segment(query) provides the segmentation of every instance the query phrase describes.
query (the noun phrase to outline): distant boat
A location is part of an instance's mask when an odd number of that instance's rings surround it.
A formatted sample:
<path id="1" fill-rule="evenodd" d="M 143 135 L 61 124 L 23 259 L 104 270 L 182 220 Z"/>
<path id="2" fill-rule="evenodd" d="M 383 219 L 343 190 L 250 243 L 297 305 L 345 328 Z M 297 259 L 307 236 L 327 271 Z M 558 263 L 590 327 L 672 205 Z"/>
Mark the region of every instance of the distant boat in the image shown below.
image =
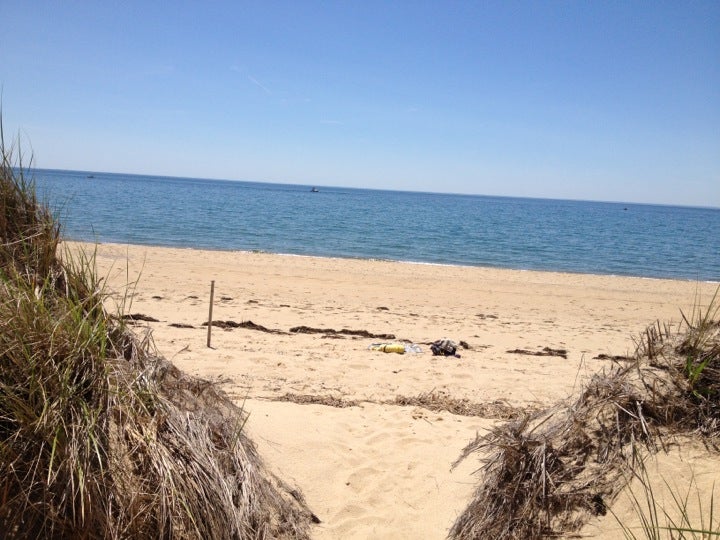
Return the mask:
<path id="1" fill-rule="evenodd" d="M 93 175 L 87 175 L 88 180 L 89 179 L 92 179 L 96 177 Z"/>
<path id="2" fill-rule="evenodd" d="M 320 191 L 315 187 L 314 186 L 311 190 L 311 192 L 316 193 Z"/>

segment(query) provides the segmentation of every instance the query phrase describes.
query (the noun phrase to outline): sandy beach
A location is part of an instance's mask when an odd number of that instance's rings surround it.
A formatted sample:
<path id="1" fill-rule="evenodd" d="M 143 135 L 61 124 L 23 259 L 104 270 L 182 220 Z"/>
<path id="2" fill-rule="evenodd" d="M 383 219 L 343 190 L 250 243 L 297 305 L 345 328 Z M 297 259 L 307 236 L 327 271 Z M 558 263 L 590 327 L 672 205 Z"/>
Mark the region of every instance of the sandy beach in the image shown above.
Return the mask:
<path id="1" fill-rule="evenodd" d="M 184 371 L 220 382 L 225 390 L 251 413 L 246 427 L 272 471 L 300 489 L 321 523 L 313 528 L 313 538 L 444 538 L 456 517 L 463 511 L 476 485 L 479 462 L 471 458 L 451 468 L 467 442 L 518 411 L 548 405 L 575 395 L 590 375 L 611 366 L 614 356 L 631 356 L 635 348 L 633 338 L 654 321 L 677 322 L 698 300 L 709 302 L 718 284 L 682 281 L 338 259 L 104 244 L 97 246 L 96 264 L 110 291 L 127 291 L 124 312 L 158 320 L 137 322 L 137 332 L 149 330 L 159 351 Z M 422 395 L 481 407 L 485 414 L 466 416 L 421 406 Z M 459 358 L 432 356 L 428 344 L 443 337 L 464 343 Z M 401 355 L 370 350 L 371 344 L 383 342 L 405 342 L 420 345 L 422 352 Z M 212 328 L 211 347 L 206 347 L 211 280 L 214 284 L 213 320 L 228 322 L 228 328 Z M 612 534 L 612 524 L 603 521 L 591 534 Z M 71 248 L 96 249 L 89 245 L 67 244 Z"/>

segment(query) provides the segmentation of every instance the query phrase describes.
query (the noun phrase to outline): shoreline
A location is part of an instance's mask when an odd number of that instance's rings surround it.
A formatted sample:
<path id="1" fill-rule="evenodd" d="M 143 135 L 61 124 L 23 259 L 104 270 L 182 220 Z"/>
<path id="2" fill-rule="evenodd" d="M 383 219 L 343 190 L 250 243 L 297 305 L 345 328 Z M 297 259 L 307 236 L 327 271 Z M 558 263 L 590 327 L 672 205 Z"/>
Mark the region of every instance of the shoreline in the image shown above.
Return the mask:
<path id="1" fill-rule="evenodd" d="M 261 250 L 252 250 L 166 245 L 128 243 L 109 241 L 100 241 L 94 242 L 67 238 L 63 238 L 62 242 L 72 245 L 80 245 L 91 246 L 95 245 L 120 246 L 133 246 L 139 248 L 147 248 L 189 250 L 197 252 L 211 252 L 249 254 L 257 254 L 284 257 L 311 258 L 345 261 L 365 261 L 439 267 L 479 269 L 490 270 L 556 274 L 574 276 L 572 275 L 652 280 L 690 282 L 695 283 L 720 285 L 720 280 L 686 278 L 682 277 L 603 273 L 546 269 L 518 268 L 497 266 L 462 264 L 425 261 L 402 260 L 354 256 L 320 255 L 296 253 L 284 253 Z"/>
<path id="2" fill-rule="evenodd" d="M 716 285 L 677 280 L 402 263 L 395 262 L 140 246 L 127 244 L 68 244 L 68 249 L 95 249 L 98 272 L 112 292 L 122 293 L 129 284 L 126 313 L 142 314 L 156 320 L 136 322 L 136 332 L 149 332 L 160 353 L 185 372 L 216 382 L 251 414 L 246 428 L 265 460 L 279 476 L 301 490 L 321 524 L 313 529 L 313 538 L 442 538 L 469 501 L 478 479 L 479 462 L 468 459 L 455 469 L 450 467 L 467 443 L 503 422 L 508 413 L 543 407 L 572 398 L 592 375 L 622 363 L 634 350 L 634 338 L 656 321 L 677 324 L 698 298 L 707 303 L 716 290 Z M 251 322 L 256 326 L 212 328 L 212 348 L 206 346 L 210 281 L 215 281 L 214 321 Z M 445 337 L 467 343 L 459 358 L 432 356 L 428 343 Z M 418 343 L 423 351 L 418 354 L 384 353 L 367 349 L 376 340 Z M 468 416 L 430 408 L 427 397 L 442 403 L 479 406 L 485 413 Z M 367 336 L 332 333 L 342 329 L 367 332 Z M 601 532 L 617 525 L 609 521 L 600 528 Z M 313 332 L 290 331 L 304 326 Z M 372 337 L 393 334 L 393 339 Z"/>

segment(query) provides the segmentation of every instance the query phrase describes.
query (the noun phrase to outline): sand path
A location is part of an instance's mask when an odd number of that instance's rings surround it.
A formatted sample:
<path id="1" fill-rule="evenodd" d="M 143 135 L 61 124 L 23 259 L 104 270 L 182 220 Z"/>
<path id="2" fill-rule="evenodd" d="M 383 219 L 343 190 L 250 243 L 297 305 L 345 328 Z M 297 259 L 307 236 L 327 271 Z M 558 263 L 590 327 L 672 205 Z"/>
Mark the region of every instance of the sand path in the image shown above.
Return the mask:
<path id="1" fill-rule="evenodd" d="M 689 312 L 696 297 L 707 303 L 717 285 L 695 282 L 271 255 L 258 253 L 206 251 L 106 244 L 97 247 L 97 265 L 113 291 L 139 279 L 130 291 L 125 311 L 151 316 L 160 322 L 142 322 L 137 329 L 150 328 L 160 353 L 189 373 L 221 381 L 225 389 L 251 412 L 247 428 L 269 465 L 287 480 L 297 485 L 322 523 L 313 530 L 315 538 L 444 538 L 455 517 L 463 510 L 475 486 L 478 461 L 468 460 L 452 471 L 451 464 L 470 440 L 495 425 L 501 415 L 462 416 L 392 403 L 398 396 L 411 398 L 432 392 L 493 407 L 499 403 L 517 409 L 553 403 L 577 392 L 583 380 L 612 363 L 597 356 L 630 355 L 634 350 L 633 337 L 654 321 L 679 321 L 680 309 Z M 421 345 L 424 353 L 400 355 L 367 350 L 371 343 L 388 339 L 319 333 L 290 333 L 296 326 L 386 334 Z M 206 347 L 208 306 L 211 280 L 215 281 L 214 320 L 252 322 L 276 333 L 242 328 L 212 330 L 212 348 Z M 432 357 L 427 343 L 445 337 L 468 343 L 460 358 Z M 359 403 L 345 408 L 288 402 L 287 394 Z M 557 352 L 552 356 L 537 356 L 508 351 L 542 352 L 546 347 Z"/>

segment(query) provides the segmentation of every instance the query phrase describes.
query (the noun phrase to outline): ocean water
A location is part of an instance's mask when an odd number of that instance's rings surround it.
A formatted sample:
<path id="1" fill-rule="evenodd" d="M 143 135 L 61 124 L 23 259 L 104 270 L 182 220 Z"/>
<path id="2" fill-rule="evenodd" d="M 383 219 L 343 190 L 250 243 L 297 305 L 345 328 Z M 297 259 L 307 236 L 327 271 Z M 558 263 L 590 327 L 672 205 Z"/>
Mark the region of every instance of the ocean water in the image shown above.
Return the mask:
<path id="1" fill-rule="evenodd" d="M 244 250 L 277 253 L 540 270 L 713 281 L 720 281 L 720 209 L 633 204 L 423 193 L 322 187 L 314 194 L 309 186 L 35 169 L 33 174 L 38 192 L 60 219 L 66 239 L 225 250 Z"/>

